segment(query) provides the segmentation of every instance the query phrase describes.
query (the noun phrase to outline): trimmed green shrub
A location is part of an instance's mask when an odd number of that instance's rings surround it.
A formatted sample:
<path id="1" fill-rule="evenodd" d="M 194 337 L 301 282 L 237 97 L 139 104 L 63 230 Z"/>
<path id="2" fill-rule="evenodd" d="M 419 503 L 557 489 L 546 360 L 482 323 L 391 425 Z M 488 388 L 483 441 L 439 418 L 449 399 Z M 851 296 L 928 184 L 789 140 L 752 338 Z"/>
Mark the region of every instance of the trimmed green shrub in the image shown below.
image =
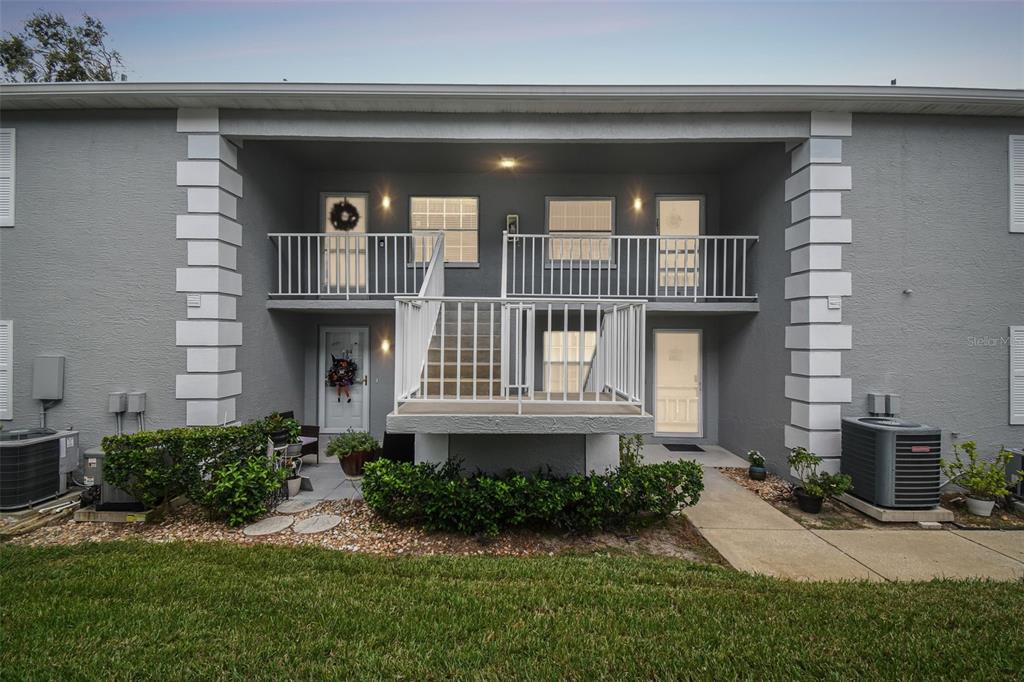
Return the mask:
<path id="1" fill-rule="evenodd" d="M 186 495 L 196 503 L 212 509 L 210 497 L 218 472 L 230 465 L 253 459 L 265 459 L 268 435 L 281 427 L 279 421 L 259 420 L 239 426 L 178 428 L 103 437 L 104 481 L 124 490 L 148 507 L 164 506 L 166 510 L 171 500 L 180 495 Z"/>
<path id="2" fill-rule="evenodd" d="M 431 530 L 494 534 L 503 529 L 524 526 L 549 527 L 574 531 L 588 531 L 647 522 L 667 517 L 681 507 L 696 504 L 703 488 L 701 467 L 694 462 L 685 461 L 621 467 L 605 475 L 577 475 L 566 477 L 513 474 L 496 476 L 479 473 L 468 477 L 461 476 L 458 462 L 449 462 L 442 466 L 377 460 L 366 465 L 362 491 L 366 504 L 380 516 L 393 520 L 419 523 Z"/>
<path id="3" fill-rule="evenodd" d="M 205 506 L 214 513 L 226 519 L 229 525 L 234 526 L 242 525 L 268 512 L 267 500 L 280 486 L 285 476 L 285 470 L 275 469 L 265 457 L 251 457 L 243 460 L 229 463 L 215 471 L 212 476 L 211 484 L 203 501 Z"/>

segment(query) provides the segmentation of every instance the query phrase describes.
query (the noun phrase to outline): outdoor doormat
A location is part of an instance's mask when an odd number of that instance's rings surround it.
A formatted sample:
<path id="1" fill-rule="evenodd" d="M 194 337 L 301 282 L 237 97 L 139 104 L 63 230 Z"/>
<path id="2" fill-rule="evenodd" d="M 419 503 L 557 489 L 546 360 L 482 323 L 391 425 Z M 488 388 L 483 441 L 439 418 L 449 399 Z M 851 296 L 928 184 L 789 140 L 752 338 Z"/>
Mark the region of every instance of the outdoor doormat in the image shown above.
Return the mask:
<path id="1" fill-rule="evenodd" d="M 673 452 L 704 452 L 704 450 L 699 446 L 695 444 L 665 444 L 666 449 Z"/>

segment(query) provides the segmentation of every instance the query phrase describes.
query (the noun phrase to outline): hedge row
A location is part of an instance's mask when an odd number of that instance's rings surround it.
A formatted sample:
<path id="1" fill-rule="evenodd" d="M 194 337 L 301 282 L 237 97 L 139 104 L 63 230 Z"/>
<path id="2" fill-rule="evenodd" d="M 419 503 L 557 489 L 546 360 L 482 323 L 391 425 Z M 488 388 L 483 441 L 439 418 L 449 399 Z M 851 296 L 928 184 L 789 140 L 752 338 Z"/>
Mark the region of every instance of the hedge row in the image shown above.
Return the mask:
<path id="1" fill-rule="evenodd" d="M 126 491 L 147 507 L 165 505 L 180 494 L 185 496 L 236 526 L 266 512 L 266 500 L 280 485 L 283 475 L 266 459 L 267 437 L 287 424 L 280 416 L 272 415 L 267 418 L 239 426 L 178 428 L 110 436 L 103 439 L 105 481 Z"/>
<path id="2" fill-rule="evenodd" d="M 456 461 L 442 466 L 379 460 L 366 465 L 362 491 L 366 505 L 387 519 L 419 523 L 431 530 L 494 534 L 503 529 L 523 526 L 555 528 L 576 531 L 588 531 L 640 523 L 667 517 L 681 507 L 696 504 L 703 488 L 701 467 L 694 462 L 685 462 L 624 466 L 605 475 L 576 475 L 567 477 L 478 474 L 464 478 Z"/>

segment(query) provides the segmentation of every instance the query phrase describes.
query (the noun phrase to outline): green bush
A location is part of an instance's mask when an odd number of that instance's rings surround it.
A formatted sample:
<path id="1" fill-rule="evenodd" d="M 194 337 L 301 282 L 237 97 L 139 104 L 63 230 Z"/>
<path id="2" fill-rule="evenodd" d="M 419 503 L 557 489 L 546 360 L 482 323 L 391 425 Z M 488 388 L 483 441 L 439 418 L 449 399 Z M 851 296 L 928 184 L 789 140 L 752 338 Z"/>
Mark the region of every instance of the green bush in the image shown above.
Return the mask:
<path id="1" fill-rule="evenodd" d="M 641 464 L 643 459 L 643 436 L 639 434 L 631 435 L 619 435 L 618 441 L 619 445 L 620 466 L 627 467 Z"/>
<path id="2" fill-rule="evenodd" d="M 392 520 L 420 523 L 431 530 L 494 534 L 503 529 L 523 526 L 555 528 L 574 531 L 588 531 L 641 523 L 666 517 L 681 507 L 696 504 L 703 488 L 701 467 L 694 462 L 683 461 L 658 464 L 626 466 L 603 475 L 576 475 L 568 477 L 478 474 L 462 477 L 458 462 L 450 462 L 442 466 L 377 460 L 366 465 L 362 491 L 365 503 L 379 515 Z"/>
<path id="3" fill-rule="evenodd" d="M 267 501 L 284 479 L 285 472 L 281 469 L 275 469 L 266 457 L 252 457 L 239 461 L 231 462 L 214 472 L 203 504 L 214 513 L 226 519 L 229 525 L 234 526 L 242 525 L 268 512 Z"/>
<path id="4" fill-rule="evenodd" d="M 985 500 L 997 500 L 1009 495 L 1007 476 L 1013 484 L 1020 478 L 1022 472 L 1008 475 L 1008 465 L 1013 456 L 1007 449 L 1001 448 L 994 461 L 989 462 L 981 459 L 978 455 L 976 441 L 970 440 L 960 444 L 953 443 L 955 460 L 943 461 L 941 465 L 944 473 L 949 477 L 950 481 L 962 487 L 974 498 Z M 967 462 L 961 458 L 962 453 L 967 455 Z"/>
<path id="5" fill-rule="evenodd" d="M 104 481 L 126 491 L 147 507 L 168 506 L 171 500 L 180 495 L 186 495 L 198 504 L 210 508 L 210 496 L 217 474 L 225 467 L 255 458 L 265 458 L 268 435 L 281 426 L 270 420 L 260 420 L 238 426 L 178 428 L 103 437 Z"/>
<path id="6" fill-rule="evenodd" d="M 819 472 L 818 468 L 823 461 L 821 457 L 801 447 L 797 447 L 792 449 L 787 461 L 795 472 L 802 488 L 809 495 L 822 498 L 829 498 L 841 495 L 852 488 L 852 478 L 848 475 L 840 473 L 832 474 L 825 472 Z"/>
<path id="7" fill-rule="evenodd" d="M 374 452 L 379 446 L 378 441 L 370 434 L 364 431 L 357 431 L 349 430 L 330 440 L 326 449 L 327 456 L 333 456 L 342 459 L 356 452 Z"/>

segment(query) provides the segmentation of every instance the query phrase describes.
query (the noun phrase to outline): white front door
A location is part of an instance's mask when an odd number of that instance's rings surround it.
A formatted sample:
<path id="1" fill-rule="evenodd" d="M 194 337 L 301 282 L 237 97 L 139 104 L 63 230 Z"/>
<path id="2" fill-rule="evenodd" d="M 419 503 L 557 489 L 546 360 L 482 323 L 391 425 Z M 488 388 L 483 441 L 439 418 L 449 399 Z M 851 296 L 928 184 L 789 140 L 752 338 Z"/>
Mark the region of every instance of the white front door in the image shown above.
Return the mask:
<path id="1" fill-rule="evenodd" d="M 319 425 L 322 432 L 331 433 L 343 432 L 349 429 L 360 431 L 369 431 L 369 364 L 368 329 L 364 327 L 325 327 L 320 330 L 319 353 Z M 354 363 L 354 370 L 351 374 L 353 384 L 346 386 L 328 384 L 328 374 L 334 364 L 338 361 Z"/>
<path id="2" fill-rule="evenodd" d="M 699 280 L 699 243 L 696 238 L 702 233 L 703 217 L 703 198 L 698 196 L 687 196 L 669 197 L 657 197 L 656 210 L 659 235 L 664 238 L 659 241 L 659 295 L 685 296 L 694 294 Z"/>
<path id="3" fill-rule="evenodd" d="M 656 434 L 702 436 L 701 414 L 702 410 L 701 364 L 700 360 L 701 346 L 700 331 L 654 330 L 655 358 L 655 430 Z"/>
<path id="4" fill-rule="evenodd" d="M 321 193 L 321 227 L 325 234 L 321 267 L 322 285 L 327 292 L 354 294 L 366 293 L 368 271 L 367 242 L 363 236 L 368 230 L 368 195 L 359 193 L 332 193 Z M 359 212 L 359 220 L 355 227 L 348 231 L 340 231 L 332 225 L 330 220 L 331 212 L 335 204 L 347 201 Z"/>

